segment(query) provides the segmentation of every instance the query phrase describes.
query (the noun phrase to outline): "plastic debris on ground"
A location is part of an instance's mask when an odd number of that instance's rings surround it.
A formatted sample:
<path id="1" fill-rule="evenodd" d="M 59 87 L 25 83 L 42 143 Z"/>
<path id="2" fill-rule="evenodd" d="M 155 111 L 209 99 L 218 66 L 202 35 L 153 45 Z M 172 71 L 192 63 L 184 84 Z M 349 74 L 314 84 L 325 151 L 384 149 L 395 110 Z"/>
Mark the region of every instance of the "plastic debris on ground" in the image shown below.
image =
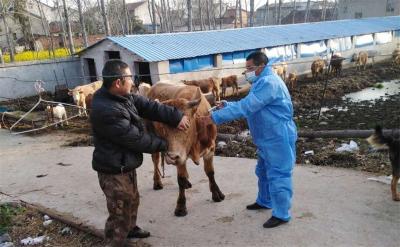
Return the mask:
<path id="1" fill-rule="evenodd" d="M 352 140 L 351 140 L 349 144 L 346 143 L 342 144 L 342 146 L 336 149 L 336 152 L 340 152 L 338 153 L 345 152 L 351 152 L 358 151 L 359 149 L 358 144 Z"/>
<path id="2" fill-rule="evenodd" d="M 221 142 L 218 142 L 217 146 L 219 147 L 217 148 L 223 148 L 227 146 L 227 143 L 223 141 L 219 141 Z"/>
<path id="3" fill-rule="evenodd" d="M 49 240 L 49 237 L 43 236 L 41 236 L 39 237 L 34 238 L 30 237 L 26 238 L 21 240 L 21 244 L 24 245 L 33 245 L 42 244 L 44 242 Z"/>
<path id="4" fill-rule="evenodd" d="M 389 185 L 391 185 L 392 177 L 392 175 L 388 176 L 383 176 L 371 177 L 367 178 L 367 180 L 372 181 L 374 181 Z M 399 183 L 400 185 L 400 180 Z"/>
<path id="5" fill-rule="evenodd" d="M 47 220 L 43 222 L 43 226 L 46 227 L 50 225 L 53 221 L 54 220 Z"/>
<path id="6" fill-rule="evenodd" d="M 71 235 L 72 233 L 71 228 L 70 227 L 66 227 L 64 228 L 60 231 L 61 235 Z"/>
<path id="7" fill-rule="evenodd" d="M 304 155 L 314 155 L 314 151 L 312 150 L 308 150 L 310 151 L 306 151 L 305 150 Z"/>

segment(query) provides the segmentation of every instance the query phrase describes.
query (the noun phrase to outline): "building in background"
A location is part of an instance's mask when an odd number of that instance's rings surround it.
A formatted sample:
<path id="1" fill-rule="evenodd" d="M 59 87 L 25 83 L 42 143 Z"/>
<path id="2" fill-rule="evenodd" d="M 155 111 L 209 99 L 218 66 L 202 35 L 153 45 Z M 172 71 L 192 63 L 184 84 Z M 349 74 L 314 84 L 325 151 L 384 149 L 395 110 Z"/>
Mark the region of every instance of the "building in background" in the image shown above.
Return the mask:
<path id="1" fill-rule="evenodd" d="M 370 17 L 391 16 L 400 15 L 400 0 L 338 0 L 339 2 L 338 18 L 341 19 L 367 18 Z"/>

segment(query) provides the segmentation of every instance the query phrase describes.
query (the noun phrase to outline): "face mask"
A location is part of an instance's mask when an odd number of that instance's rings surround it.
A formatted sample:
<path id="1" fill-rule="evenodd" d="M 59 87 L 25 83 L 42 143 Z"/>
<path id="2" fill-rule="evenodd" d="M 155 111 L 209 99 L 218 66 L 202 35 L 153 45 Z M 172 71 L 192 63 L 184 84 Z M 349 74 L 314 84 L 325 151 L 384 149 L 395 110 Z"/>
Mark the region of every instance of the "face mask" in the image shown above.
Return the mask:
<path id="1" fill-rule="evenodd" d="M 246 72 L 245 75 L 246 80 L 251 84 L 255 81 L 257 77 L 255 71 L 250 71 L 252 72 Z"/>

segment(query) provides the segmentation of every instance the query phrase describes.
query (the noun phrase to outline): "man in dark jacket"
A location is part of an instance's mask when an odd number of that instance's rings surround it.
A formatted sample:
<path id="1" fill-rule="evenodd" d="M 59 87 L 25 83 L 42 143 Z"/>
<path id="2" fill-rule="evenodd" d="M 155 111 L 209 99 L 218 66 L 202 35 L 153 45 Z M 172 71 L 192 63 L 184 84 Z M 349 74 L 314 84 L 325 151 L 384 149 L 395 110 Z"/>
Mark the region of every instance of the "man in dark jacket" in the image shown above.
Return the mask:
<path id="1" fill-rule="evenodd" d="M 105 235 L 107 243 L 114 247 L 123 246 L 127 238 L 144 238 L 149 237 L 150 233 L 140 228 L 136 225 L 137 212 L 139 204 L 139 195 L 137 187 L 136 169 L 143 163 L 143 153 L 152 153 L 168 150 L 166 141 L 151 133 L 145 133 L 142 121 L 142 117 L 152 121 L 159 121 L 182 130 L 188 129 L 189 119 L 175 108 L 161 104 L 138 95 L 130 94 L 133 84 L 131 72 L 127 64 L 119 60 L 110 60 L 105 65 L 102 72 L 103 78 L 103 86 L 94 94 L 90 117 L 94 139 L 94 147 L 92 165 L 94 170 L 98 172 L 99 183 L 106 197 L 109 216 L 105 225 Z"/>

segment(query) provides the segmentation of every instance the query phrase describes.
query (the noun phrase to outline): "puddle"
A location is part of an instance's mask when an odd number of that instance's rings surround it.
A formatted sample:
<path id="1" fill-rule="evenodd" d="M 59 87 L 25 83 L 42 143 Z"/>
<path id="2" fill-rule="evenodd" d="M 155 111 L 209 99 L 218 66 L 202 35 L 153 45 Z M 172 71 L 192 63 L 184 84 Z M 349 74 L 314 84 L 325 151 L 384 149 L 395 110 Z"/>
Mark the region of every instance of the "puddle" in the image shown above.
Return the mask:
<path id="1" fill-rule="evenodd" d="M 371 87 L 363 89 L 363 90 L 345 95 L 345 96 L 341 99 L 346 100 L 353 102 L 370 101 L 374 101 L 378 99 L 380 99 L 385 100 L 388 96 L 395 95 L 400 93 L 400 80 L 391 80 L 393 81 L 389 81 L 380 83 L 383 87 L 379 89 L 380 88 Z"/>

